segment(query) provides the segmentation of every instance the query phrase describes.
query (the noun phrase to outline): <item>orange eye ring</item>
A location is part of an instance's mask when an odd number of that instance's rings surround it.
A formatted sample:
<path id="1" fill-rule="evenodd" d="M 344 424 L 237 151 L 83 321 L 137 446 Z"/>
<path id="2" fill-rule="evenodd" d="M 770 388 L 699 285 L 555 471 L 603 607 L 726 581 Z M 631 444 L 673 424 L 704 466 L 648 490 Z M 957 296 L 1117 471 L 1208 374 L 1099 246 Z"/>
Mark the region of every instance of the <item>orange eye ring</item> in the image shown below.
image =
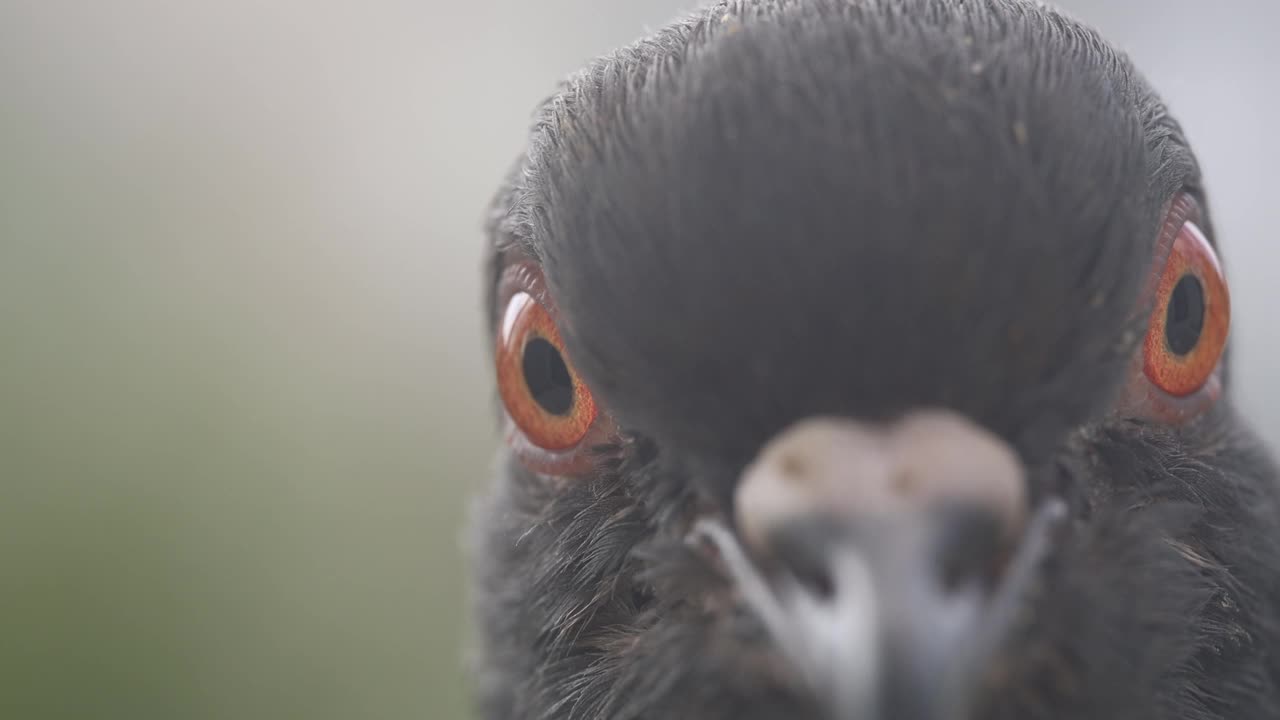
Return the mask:
<path id="1" fill-rule="evenodd" d="M 591 394 L 569 361 L 560 335 L 548 309 L 529 292 L 521 290 L 510 295 L 498 329 L 496 356 L 499 393 L 510 417 L 531 444 L 545 451 L 557 452 L 570 450 L 580 443 L 592 427 L 597 415 L 597 409 Z"/>
<path id="2" fill-rule="evenodd" d="M 1168 259 L 1156 286 L 1155 300 L 1143 349 L 1143 372 L 1156 387 L 1176 398 L 1191 396 L 1205 386 L 1217 368 L 1225 346 L 1230 324 L 1230 300 L 1226 282 L 1214 250 L 1196 224 L 1190 218 L 1182 224 L 1173 240 Z"/>

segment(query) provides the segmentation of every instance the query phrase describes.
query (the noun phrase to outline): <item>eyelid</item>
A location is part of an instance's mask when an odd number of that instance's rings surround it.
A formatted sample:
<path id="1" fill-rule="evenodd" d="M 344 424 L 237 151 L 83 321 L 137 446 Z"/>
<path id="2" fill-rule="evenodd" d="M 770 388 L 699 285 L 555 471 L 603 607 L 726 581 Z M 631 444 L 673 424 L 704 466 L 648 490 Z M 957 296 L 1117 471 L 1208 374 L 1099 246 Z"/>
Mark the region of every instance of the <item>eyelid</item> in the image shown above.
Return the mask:
<path id="1" fill-rule="evenodd" d="M 604 413 L 600 413 L 592 426 L 576 447 L 561 451 L 548 450 L 534 445 L 524 434 L 510 417 L 506 416 L 506 442 L 520 463 L 529 471 L 547 476 L 573 478 L 584 476 L 597 469 L 599 463 L 604 457 L 596 449 L 618 444 L 619 435 L 616 423 Z"/>
<path id="2" fill-rule="evenodd" d="M 1182 226 L 1189 221 L 1202 227 L 1200 206 L 1194 197 L 1188 192 L 1180 192 L 1169 204 L 1163 215 L 1162 226 L 1153 251 L 1154 260 L 1141 296 L 1140 311 L 1144 320 L 1148 316 L 1166 266 L 1169 261 Z"/>
<path id="3" fill-rule="evenodd" d="M 533 260 L 525 258 L 512 261 L 501 272 L 496 289 L 496 306 L 499 310 L 499 320 L 506 311 L 508 303 L 515 294 L 522 292 L 527 294 L 544 307 L 551 316 L 552 320 L 558 322 L 559 314 L 553 299 L 547 291 L 546 282 L 541 270 Z"/>

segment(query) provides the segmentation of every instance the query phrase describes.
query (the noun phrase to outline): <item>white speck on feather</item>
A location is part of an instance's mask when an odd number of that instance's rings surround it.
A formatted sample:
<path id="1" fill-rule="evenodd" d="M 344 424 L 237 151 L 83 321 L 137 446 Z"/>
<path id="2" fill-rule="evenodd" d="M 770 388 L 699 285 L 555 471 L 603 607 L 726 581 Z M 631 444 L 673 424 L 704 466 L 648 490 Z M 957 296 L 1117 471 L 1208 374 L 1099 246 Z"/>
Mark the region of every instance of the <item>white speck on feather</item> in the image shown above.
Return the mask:
<path id="1" fill-rule="evenodd" d="M 1012 129 L 1015 140 L 1018 145 L 1024 146 L 1028 144 L 1029 140 L 1029 132 L 1025 122 L 1021 120 L 1018 120 L 1013 123 Z"/>

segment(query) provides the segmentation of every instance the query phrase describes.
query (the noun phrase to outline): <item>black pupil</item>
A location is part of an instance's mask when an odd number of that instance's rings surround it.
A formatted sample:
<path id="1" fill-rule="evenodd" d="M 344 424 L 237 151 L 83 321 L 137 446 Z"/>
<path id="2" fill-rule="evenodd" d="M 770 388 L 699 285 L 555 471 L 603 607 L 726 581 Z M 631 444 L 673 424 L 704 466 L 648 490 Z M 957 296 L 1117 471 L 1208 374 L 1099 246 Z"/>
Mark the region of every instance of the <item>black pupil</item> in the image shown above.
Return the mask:
<path id="1" fill-rule="evenodd" d="M 567 415 L 573 406 L 573 384 L 568 368 L 558 350 L 544 338 L 536 337 L 527 341 L 523 352 L 522 367 L 526 383 L 534 399 L 547 412 L 554 415 Z"/>
<path id="2" fill-rule="evenodd" d="M 1173 291 L 1168 305 L 1165 330 L 1167 344 L 1172 352 L 1178 355 L 1185 355 L 1195 348 L 1203 329 L 1205 308 L 1203 288 L 1199 279 L 1192 275 L 1184 275 L 1178 282 Z"/>

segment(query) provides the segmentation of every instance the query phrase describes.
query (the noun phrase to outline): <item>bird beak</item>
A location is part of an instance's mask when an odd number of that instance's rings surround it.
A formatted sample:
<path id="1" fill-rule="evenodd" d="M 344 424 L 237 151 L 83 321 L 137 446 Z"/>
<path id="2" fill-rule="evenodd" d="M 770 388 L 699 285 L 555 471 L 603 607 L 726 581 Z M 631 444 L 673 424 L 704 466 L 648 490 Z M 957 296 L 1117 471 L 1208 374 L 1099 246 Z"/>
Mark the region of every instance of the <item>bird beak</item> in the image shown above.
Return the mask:
<path id="1" fill-rule="evenodd" d="M 941 412 L 917 413 L 886 427 L 839 419 L 808 420 L 771 440 L 743 474 L 735 495 L 735 531 L 719 520 L 702 520 L 693 531 L 697 539 L 714 547 L 744 602 L 756 613 L 797 675 L 834 720 L 961 720 L 967 718 L 983 679 L 1021 607 L 1063 508 L 1058 502 L 1045 503 L 1029 518 L 1024 473 L 1016 454 L 1004 442 L 960 416 Z"/>

